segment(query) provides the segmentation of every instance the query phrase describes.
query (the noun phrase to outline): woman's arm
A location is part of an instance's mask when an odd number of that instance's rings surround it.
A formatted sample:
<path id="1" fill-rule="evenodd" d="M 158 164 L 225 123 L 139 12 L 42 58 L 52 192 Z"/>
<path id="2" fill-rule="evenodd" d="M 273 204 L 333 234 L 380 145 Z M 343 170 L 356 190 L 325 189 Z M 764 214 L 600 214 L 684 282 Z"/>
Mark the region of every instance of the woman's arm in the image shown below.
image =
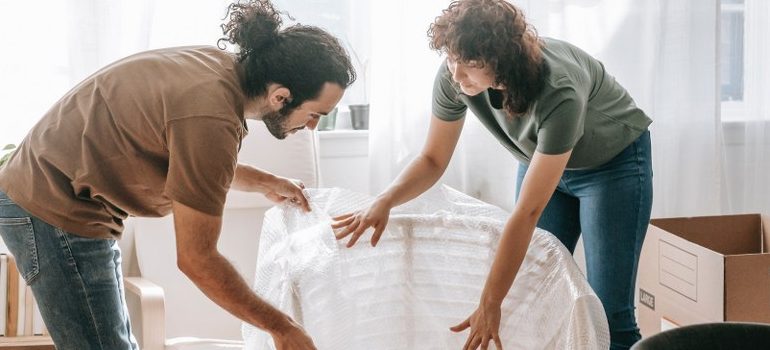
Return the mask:
<path id="1" fill-rule="evenodd" d="M 548 203 L 563 173 L 572 151 L 570 151 L 560 155 L 548 155 L 536 152 L 527 171 L 522 184 L 518 200 L 511 215 L 504 228 L 495 258 L 482 295 L 482 303 L 493 303 L 500 305 L 510 288 L 527 251 L 532 235 L 540 216 Z"/>
<path id="2" fill-rule="evenodd" d="M 457 144 L 463 127 L 464 118 L 456 121 L 445 121 L 433 115 L 426 141 L 421 152 L 378 197 L 384 199 L 393 207 L 397 206 L 417 197 L 434 185 L 443 174 L 447 167 Z"/>
<path id="3" fill-rule="evenodd" d="M 526 173 L 514 211 L 505 225 L 495 258 L 483 290 L 479 306 L 473 314 L 460 324 L 450 328 L 453 332 L 460 332 L 470 327 L 471 329 L 463 350 L 475 349 L 479 346 L 487 350 L 489 342 L 494 342 L 499 350 L 503 347 L 499 335 L 501 313 L 501 304 L 511 287 L 525 255 L 538 220 L 550 199 L 562 175 L 571 154 L 570 152 L 558 155 L 548 155 L 536 152 Z"/>
<path id="4" fill-rule="evenodd" d="M 367 228 L 373 227 L 375 231 L 372 237 L 372 246 L 376 245 L 387 224 L 390 210 L 394 207 L 404 203 L 418 196 L 435 184 L 444 172 L 448 165 L 458 141 L 463 127 L 464 119 L 453 121 L 445 121 L 432 115 L 429 132 L 424 146 L 421 152 L 377 198 L 369 208 L 336 217 L 331 227 L 342 230 L 336 234 L 338 240 L 352 234 L 347 246 L 352 247 Z"/>

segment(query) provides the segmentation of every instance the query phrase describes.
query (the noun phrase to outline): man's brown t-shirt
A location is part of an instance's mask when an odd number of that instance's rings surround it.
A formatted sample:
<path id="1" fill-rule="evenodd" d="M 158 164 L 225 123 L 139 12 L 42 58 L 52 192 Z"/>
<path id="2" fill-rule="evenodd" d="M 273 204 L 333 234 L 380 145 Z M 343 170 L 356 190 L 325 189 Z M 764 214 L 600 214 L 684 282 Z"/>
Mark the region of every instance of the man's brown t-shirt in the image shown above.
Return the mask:
<path id="1" fill-rule="evenodd" d="M 128 215 L 153 217 L 170 214 L 172 199 L 207 214 L 221 216 L 227 192 L 234 176 L 240 142 L 247 132 L 243 116 L 244 97 L 234 56 L 217 48 L 200 46 L 154 50 L 127 57 L 102 69 L 78 85 L 57 102 L 33 128 L 7 164 L 0 169 L 0 189 L 28 212 L 50 224 L 77 235 L 101 238 L 118 238 L 123 230 L 123 221 Z"/>

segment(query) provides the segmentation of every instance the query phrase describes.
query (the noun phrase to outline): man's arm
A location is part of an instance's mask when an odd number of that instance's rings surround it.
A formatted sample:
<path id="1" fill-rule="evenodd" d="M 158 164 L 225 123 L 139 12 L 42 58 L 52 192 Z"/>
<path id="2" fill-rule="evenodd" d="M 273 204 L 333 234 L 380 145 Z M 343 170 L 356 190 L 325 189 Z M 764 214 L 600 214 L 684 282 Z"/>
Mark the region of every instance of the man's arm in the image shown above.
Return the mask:
<path id="1" fill-rule="evenodd" d="M 217 245 L 222 223 L 221 217 L 208 215 L 178 202 L 173 201 L 173 211 L 176 236 L 177 262 L 178 267 L 209 298 L 221 307 L 238 318 L 270 333 L 277 344 L 291 342 L 294 346 L 303 345 L 307 347 L 296 347 L 300 349 L 313 349 L 311 340 L 291 318 L 259 298 L 250 288 L 233 266 L 218 252 Z"/>
<path id="2" fill-rule="evenodd" d="M 274 183 L 277 177 L 269 172 L 262 170 L 250 165 L 238 163 L 235 172 L 231 187 L 233 189 L 241 191 L 252 192 L 267 193 L 271 191 L 269 184 Z"/>
<path id="3" fill-rule="evenodd" d="M 239 163 L 237 165 L 233 180 L 231 184 L 231 188 L 239 191 L 256 192 L 264 194 L 266 198 L 277 203 L 282 203 L 287 200 L 293 205 L 297 206 L 308 212 L 311 211 L 308 201 L 303 192 L 304 184 L 299 180 L 281 177 L 259 169 L 253 166 Z"/>

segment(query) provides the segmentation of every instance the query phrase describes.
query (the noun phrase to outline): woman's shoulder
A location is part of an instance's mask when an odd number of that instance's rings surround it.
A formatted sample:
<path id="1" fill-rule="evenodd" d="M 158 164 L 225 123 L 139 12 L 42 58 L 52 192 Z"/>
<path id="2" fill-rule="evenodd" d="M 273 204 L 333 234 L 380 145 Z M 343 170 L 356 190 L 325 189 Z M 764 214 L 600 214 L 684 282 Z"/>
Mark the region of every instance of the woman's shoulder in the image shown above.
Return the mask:
<path id="1" fill-rule="evenodd" d="M 586 52 L 577 45 L 565 40 L 559 39 L 557 38 L 541 36 L 540 38 L 543 45 L 543 49 L 547 51 L 550 50 L 564 50 L 573 51 L 581 54 L 588 55 Z"/>
<path id="2" fill-rule="evenodd" d="M 591 59 L 589 55 L 576 46 L 566 41 L 552 38 L 542 38 L 544 43 L 543 52 L 543 56 L 548 66 L 549 72 L 547 77 L 545 90 L 550 90 L 562 92 L 578 89 L 582 86 L 590 85 L 591 79 L 586 62 Z"/>

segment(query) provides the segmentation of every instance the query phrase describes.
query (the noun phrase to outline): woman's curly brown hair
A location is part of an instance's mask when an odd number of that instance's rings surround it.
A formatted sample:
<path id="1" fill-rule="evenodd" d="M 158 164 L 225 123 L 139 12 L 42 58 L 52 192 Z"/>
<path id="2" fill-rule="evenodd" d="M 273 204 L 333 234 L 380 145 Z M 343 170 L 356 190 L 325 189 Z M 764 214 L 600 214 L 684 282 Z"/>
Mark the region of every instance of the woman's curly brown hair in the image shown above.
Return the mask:
<path id="1" fill-rule="evenodd" d="M 495 77 L 495 83 L 505 87 L 503 104 L 506 111 L 510 116 L 521 116 L 527 113 L 543 89 L 548 71 L 548 67 L 543 58 L 541 47 L 542 43 L 533 27 L 527 23 L 522 10 L 504 0 L 457 0 L 452 2 L 430 26 L 428 33 L 431 49 L 439 51 L 448 55 L 460 62 L 478 61 L 485 66 L 489 66 Z"/>

